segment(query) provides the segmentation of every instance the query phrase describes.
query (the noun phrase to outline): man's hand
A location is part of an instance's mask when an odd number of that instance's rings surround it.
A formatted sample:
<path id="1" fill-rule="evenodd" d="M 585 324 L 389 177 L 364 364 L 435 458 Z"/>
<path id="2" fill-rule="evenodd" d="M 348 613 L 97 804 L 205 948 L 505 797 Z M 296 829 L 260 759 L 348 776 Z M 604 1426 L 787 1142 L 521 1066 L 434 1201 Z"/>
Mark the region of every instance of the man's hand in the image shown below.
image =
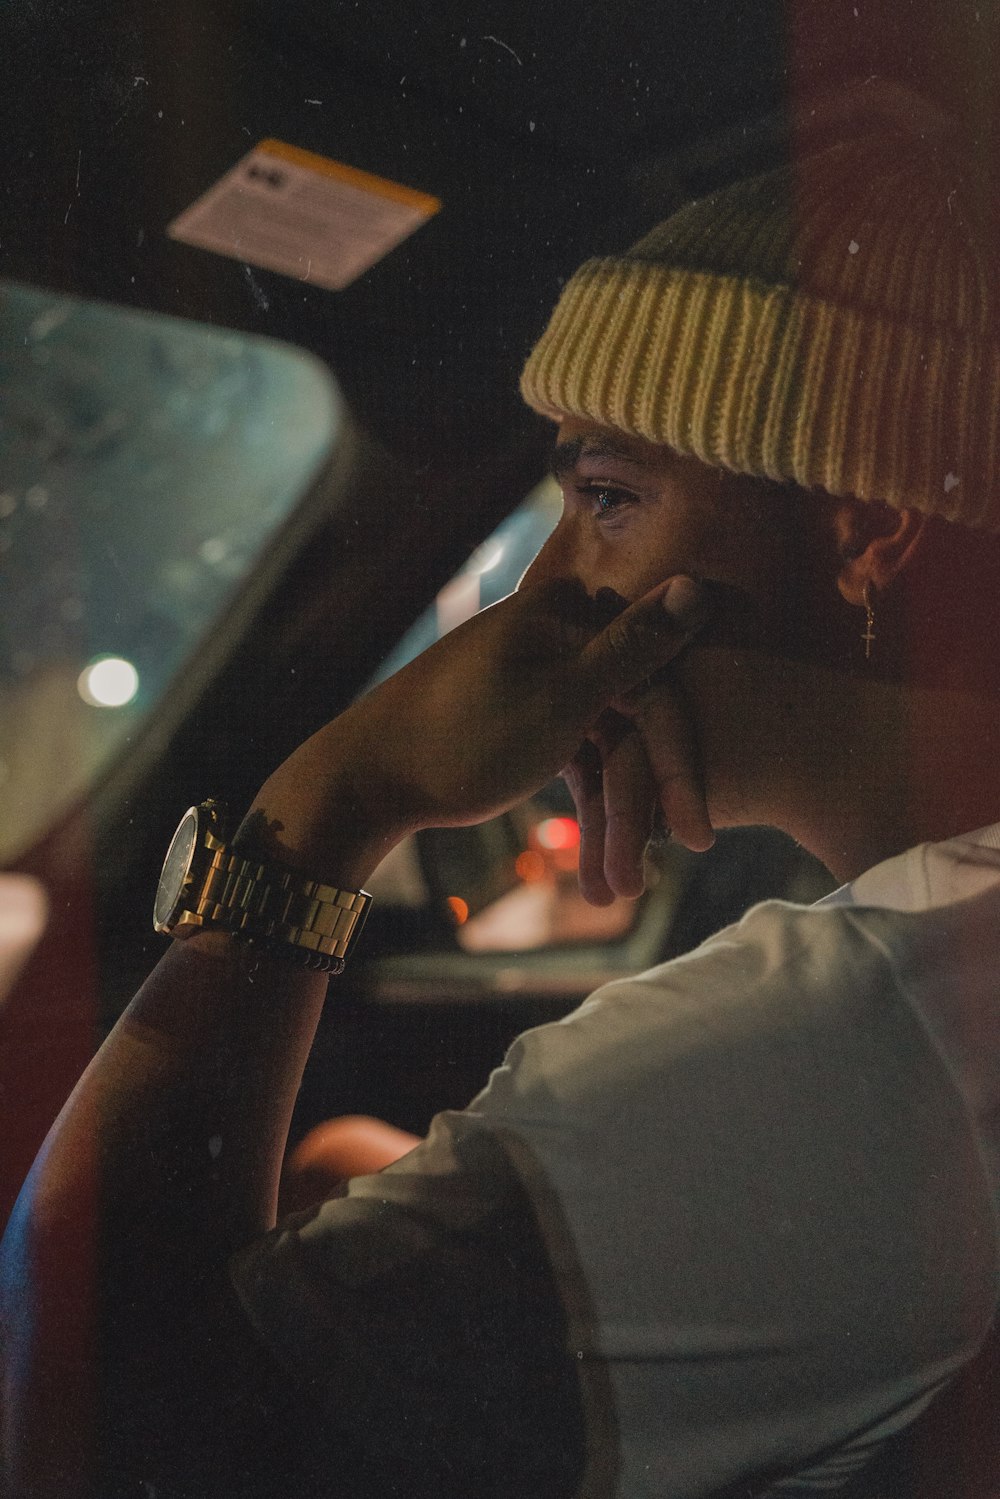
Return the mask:
<path id="1" fill-rule="evenodd" d="M 706 851 L 715 841 L 707 810 L 694 735 L 679 689 L 664 672 L 616 710 L 606 712 L 562 773 L 575 802 L 581 833 L 579 880 L 582 893 L 593 904 L 606 905 L 618 896 L 635 898 L 645 889 L 644 854 L 650 836 L 659 826 L 692 851 Z"/>
<path id="2" fill-rule="evenodd" d="M 708 829 L 689 761 L 690 734 L 672 736 L 683 750 L 650 744 L 665 712 L 661 694 L 640 689 L 684 648 L 704 620 L 697 584 L 682 575 L 661 585 L 610 619 L 576 582 L 556 581 L 525 588 L 462 625 L 322 730 L 292 755 L 265 784 L 252 809 L 271 829 L 269 852 L 342 885 L 361 884 L 390 846 L 418 827 L 468 824 L 495 815 L 532 793 L 567 766 L 585 763 L 589 743 L 602 761 L 609 850 L 637 841 L 643 818 L 648 836 L 658 783 L 665 788 L 664 814 L 683 824 Z M 627 857 L 613 856 L 605 874 L 613 893 L 637 894 Z M 594 780 L 583 776 L 585 827 L 594 828 Z M 611 707 L 629 731 L 610 743 Z M 590 897 L 609 898 L 591 881 Z M 589 832 L 589 848 L 604 839 Z"/>

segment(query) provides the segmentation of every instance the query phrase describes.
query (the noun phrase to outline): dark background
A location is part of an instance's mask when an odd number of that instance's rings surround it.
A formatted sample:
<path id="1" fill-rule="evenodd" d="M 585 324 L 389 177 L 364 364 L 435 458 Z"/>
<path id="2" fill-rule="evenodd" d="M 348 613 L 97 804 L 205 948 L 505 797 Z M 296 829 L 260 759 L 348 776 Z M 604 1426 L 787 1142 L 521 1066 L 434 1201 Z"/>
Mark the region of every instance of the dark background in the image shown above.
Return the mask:
<path id="1" fill-rule="evenodd" d="M 516 395 L 516 373 L 565 276 L 587 255 L 621 247 L 690 194 L 823 135 L 825 120 L 901 111 L 915 120 L 934 103 L 966 121 L 989 159 L 998 21 L 995 4 L 945 0 L 810 0 L 810 4 L 755 0 L 531 4 L 329 0 L 175 0 L 167 5 L 125 0 L 8 0 L 0 27 L 0 275 L 289 339 L 331 362 L 360 420 L 429 491 L 457 474 L 466 502 L 462 514 L 449 513 L 456 558 L 507 505 L 469 475 L 510 458 L 526 427 Z M 238 264 L 168 241 L 164 225 L 264 136 L 273 136 L 433 193 L 445 205 L 438 217 L 345 292 L 336 295 L 256 270 L 264 308 Z"/>

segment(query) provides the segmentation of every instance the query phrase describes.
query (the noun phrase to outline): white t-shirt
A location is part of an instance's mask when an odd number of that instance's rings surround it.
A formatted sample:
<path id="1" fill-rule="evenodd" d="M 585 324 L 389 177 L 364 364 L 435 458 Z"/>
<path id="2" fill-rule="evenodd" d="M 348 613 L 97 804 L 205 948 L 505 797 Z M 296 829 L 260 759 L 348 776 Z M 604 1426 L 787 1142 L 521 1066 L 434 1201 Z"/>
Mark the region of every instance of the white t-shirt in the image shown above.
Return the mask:
<path id="1" fill-rule="evenodd" d="M 910 1420 L 983 1342 L 1000 1294 L 1000 828 L 905 853 L 810 908 L 768 901 L 688 955 L 601 989 L 565 1020 L 525 1033 L 466 1111 L 438 1116 L 426 1143 L 384 1173 L 352 1182 L 349 1193 L 291 1221 L 240 1255 L 233 1278 L 249 1317 L 270 1347 L 311 1386 L 333 1420 L 389 1453 L 457 1448 L 454 1464 L 491 1475 L 490 1493 L 694 1499 L 754 1475 L 770 1475 L 777 1493 L 821 1491 L 858 1467 L 879 1440 Z M 530 1466 L 565 1416 L 580 1460 Z M 537 1326 L 543 1369 L 536 1375 L 531 1342 Z M 575 1412 L 552 1396 L 573 1386 Z M 461 1445 L 475 1426 L 472 1457 Z"/>

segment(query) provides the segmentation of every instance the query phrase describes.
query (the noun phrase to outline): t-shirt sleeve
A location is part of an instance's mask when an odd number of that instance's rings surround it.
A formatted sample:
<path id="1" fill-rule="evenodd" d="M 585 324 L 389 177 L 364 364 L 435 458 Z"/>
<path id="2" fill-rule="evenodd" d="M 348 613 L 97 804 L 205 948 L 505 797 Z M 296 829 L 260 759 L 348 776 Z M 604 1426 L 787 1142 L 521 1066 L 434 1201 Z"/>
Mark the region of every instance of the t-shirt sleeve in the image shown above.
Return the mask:
<path id="1" fill-rule="evenodd" d="M 438 1499 L 478 1492 L 544 1498 L 575 1493 L 581 1465 L 582 1423 L 575 1363 L 566 1346 L 565 1317 L 534 1209 L 497 1133 L 483 1128 L 474 1116 L 447 1113 L 436 1118 L 427 1142 L 385 1172 L 351 1182 L 348 1193 L 297 1215 L 239 1254 L 230 1269 L 236 1293 L 257 1332 L 299 1387 L 314 1416 L 313 1429 L 330 1448 L 331 1478 L 355 1499 L 377 1494 L 433 1495 Z"/>
<path id="2" fill-rule="evenodd" d="M 791 1474 L 820 1460 L 823 1480 L 859 1461 L 977 1349 L 997 1305 L 997 1226 L 975 1130 L 963 1096 L 908 999 L 903 970 L 964 972 L 937 928 L 897 913 L 806 909 L 767 904 L 690 956 L 599 992 L 568 1019 L 524 1034 L 468 1111 L 439 1117 L 426 1143 L 382 1174 L 352 1182 L 350 1193 L 286 1224 L 238 1257 L 233 1279 L 248 1315 L 266 1342 L 312 1390 L 332 1429 L 359 1443 L 365 1462 L 408 1474 L 407 1484 L 383 1492 L 528 1495 L 628 1493 L 646 1499 L 691 1499 L 753 1476 Z"/>

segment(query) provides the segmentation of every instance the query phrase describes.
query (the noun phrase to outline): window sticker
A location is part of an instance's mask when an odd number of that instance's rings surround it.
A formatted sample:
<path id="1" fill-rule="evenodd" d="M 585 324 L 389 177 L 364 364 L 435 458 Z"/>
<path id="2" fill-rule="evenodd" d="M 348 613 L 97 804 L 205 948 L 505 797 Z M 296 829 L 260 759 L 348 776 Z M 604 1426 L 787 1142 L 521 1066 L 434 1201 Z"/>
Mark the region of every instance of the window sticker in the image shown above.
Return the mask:
<path id="1" fill-rule="evenodd" d="M 258 145 L 167 227 L 173 239 L 332 290 L 343 290 L 435 214 L 442 204 L 435 197 L 270 138 Z"/>

